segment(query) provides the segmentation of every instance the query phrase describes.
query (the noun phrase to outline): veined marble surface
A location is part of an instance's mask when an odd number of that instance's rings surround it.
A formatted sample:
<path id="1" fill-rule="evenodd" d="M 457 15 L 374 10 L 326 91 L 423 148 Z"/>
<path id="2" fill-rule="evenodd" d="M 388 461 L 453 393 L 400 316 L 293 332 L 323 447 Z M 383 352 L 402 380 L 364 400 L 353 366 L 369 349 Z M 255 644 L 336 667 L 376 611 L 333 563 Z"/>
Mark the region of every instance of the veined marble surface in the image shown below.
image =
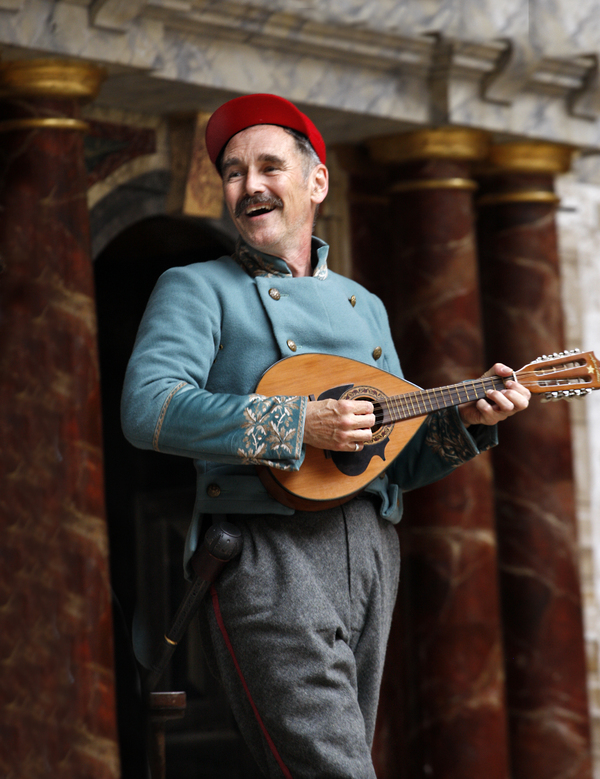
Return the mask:
<path id="1" fill-rule="evenodd" d="M 594 57 L 600 48 L 600 6 L 596 0 L 383 0 L 265 0 L 250 2 L 215 0 L 60 0 L 0 0 L 0 48 L 3 59 L 26 56 L 77 57 L 107 65 L 110 73 L 98 101 L 99 105 L 163 115 L 179 110 L 212 110 L 227 96 L 252 91 L 271 91 L 294 99 L 323 124 L 328 141 L 347 141 L 434 124 L 450 124 L 483 127 L 497 134 L 566 142 L 600 153 L 600 103 Z"/>

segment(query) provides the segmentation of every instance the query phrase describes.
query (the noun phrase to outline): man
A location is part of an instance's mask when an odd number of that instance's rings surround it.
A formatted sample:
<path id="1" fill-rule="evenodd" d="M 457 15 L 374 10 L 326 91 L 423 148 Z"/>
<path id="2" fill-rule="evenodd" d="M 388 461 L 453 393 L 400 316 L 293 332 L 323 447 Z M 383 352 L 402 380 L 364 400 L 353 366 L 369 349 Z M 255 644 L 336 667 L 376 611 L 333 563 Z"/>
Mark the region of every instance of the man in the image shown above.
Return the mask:
<path id="1" fill-rule="evenodd" d="M 316 210 L 328 192 L 324 142 L 314 124 L 289 102 L 273 95 L 251 95 L 230 100 L 213 114 L 206 131 L 207 148 L 222 177 L 226 205 L 240 236 L 233 257 L 169 270 L 159 281 L 143 319 L 128 370 L 123 397 L 123 428 L 132 444 L 194 458 L 198 472 L 197 497 L 186 556 L 196 548 L 202 515 L 227 514 L 244 534 L 242 556 L 227 567 L 207 600 L 204 618 L 208 658 L 223 682 L 242 733 L 267 776 L 372 779 L 375 775 L 370 756 L 383 663 L 399 574 L 399 551 L 394 525 L 401 517 L 401 492 L 434 481 L 496 443 L 495 423 L 528 406 L 529 390 L 508 379 L 504 390 L 489 392 L 489 399 L 432 414 L 386 471 L 356 498 L 335 509 L 295 513 L 270 497 L 256 475 L 255 463 L 289 470 L 301 468 L 305 445 L 338 452 L 361 451 L 371 439 L 375 419 L 370 401 L 258 396 L 253 392 L 263 372 L 282 357 L 304 352 L 342 355 L 402 376 L 382 303 L 358 284 L 326 269 L 327 246 L 311 236 Z M 491 372 L 508 378 L 512 370 L 498 363 Z"/>

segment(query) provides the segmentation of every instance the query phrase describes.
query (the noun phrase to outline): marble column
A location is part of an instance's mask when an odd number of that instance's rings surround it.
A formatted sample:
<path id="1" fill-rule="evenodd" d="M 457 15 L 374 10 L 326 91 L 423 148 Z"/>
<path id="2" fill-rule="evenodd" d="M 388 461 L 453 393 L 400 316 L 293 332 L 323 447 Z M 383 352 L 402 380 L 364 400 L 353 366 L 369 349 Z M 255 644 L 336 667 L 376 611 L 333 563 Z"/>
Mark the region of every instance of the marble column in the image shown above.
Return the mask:
<path id="1" fill-rule="evenodd" d="M 569 417 L 567 403 L 540 403 L 539 396 L 532 399 L 530 410 L 502 424 L 500 445 L 493 453 L 496 494 L 497 528 L 513 779 L 582 779 L 590 777 L 590 740 L 576 526 Z M 481 178 L 478 233 L 488 362 L 501 361 L 517 369 L 540 355 L 563 351 L 564 341 L 559 264 L 555 218 L 557 199 L 553 187 L 553 175 L 569 169 L 571 150 L 546 143 L 509 143 L 491 147 L 489 172 Z"/>
<path id="2" fill-rule="evenodd" d="M 432 776 L 441 779 L 505 779 L 509 776 L 504 687 L 504 678 L 497 578 L 491 463 L 485 453 L 440 482 L 405 495 L 405 514 L 400 527 L 402 551 L 401 591 L 386 672 L 386 686 L 396 673 L 397 635 L 402 633 L 404 686 L 395 707 L 403 707 L 405 744 L 409 757 L 402 771 L 406 779 Z M 428 388 L 478 377 L 485 370 L 474 227 L 473 195 L 476 185 L 470 174 L 471 163 L 487 154 L 487 137 L 483 133 L 453 129 L 424 130 L 371 143 L 370 156 L 393 172 L 388 189 L 393 236 L 388 256 L 379 258 L 377 269 L 387 280 L 386 301 L 394 337 L 407 378 Z M 393 729 L 394 709 L 385 686 L 379 728 Z"/>
<path id="3" fill-rule="evenodd" d="M 0 573 L 1 716 L 0 775 L 15 776 L 111 779 L 119 775 L 114 693 L 111 607 L 103 484 L 99 385 L 94 298 L 83 148 L 84 123 L 79 117 L 80 102 L 95 96 L 104 75 L 99 68 L 80 63 L 25 60 L 0 63 L 0 424 L 1 516 Z"/>

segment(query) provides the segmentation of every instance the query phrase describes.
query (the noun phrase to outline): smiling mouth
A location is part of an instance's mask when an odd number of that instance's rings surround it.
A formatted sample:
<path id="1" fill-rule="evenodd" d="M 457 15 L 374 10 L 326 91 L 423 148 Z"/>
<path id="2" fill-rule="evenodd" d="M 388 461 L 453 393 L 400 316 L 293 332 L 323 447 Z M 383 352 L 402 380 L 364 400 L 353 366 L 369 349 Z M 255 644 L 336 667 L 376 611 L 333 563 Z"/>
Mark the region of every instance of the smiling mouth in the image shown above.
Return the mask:
<path id="1" fill-rule="evenodd" d="M 258 195 L 244 197 L 237 205 L 235 211 L 236 218 L 243 216 L 250 218 L 255 218 L 269 213 L 278 208 L 283 208 L 283 201 L 278 197 Z"/>
<path id="2" fill-rule="evenodd" d="M 260 206 L 253 206 L 249 208 L 245 211 L 245 215 L 252 218 L 266 214 L 271 212 L 275 210 L 275 206 L 268 206 L 262 205 Z"/>

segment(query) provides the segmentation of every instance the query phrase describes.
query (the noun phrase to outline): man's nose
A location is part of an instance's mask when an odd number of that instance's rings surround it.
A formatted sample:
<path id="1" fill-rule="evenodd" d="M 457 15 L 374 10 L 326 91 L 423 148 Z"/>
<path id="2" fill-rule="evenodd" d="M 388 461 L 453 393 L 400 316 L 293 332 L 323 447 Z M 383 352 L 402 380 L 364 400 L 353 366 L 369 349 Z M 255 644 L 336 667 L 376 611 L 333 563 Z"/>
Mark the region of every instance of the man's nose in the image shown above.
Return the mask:
<path id="1" fill-rule="evenodd" d="M 258 171 L 249 169 L 246 174 L 245 185 L 246 192 L 250 195 L 263 192 L 265 191 L 265 185 L 263 177 Z"/>

